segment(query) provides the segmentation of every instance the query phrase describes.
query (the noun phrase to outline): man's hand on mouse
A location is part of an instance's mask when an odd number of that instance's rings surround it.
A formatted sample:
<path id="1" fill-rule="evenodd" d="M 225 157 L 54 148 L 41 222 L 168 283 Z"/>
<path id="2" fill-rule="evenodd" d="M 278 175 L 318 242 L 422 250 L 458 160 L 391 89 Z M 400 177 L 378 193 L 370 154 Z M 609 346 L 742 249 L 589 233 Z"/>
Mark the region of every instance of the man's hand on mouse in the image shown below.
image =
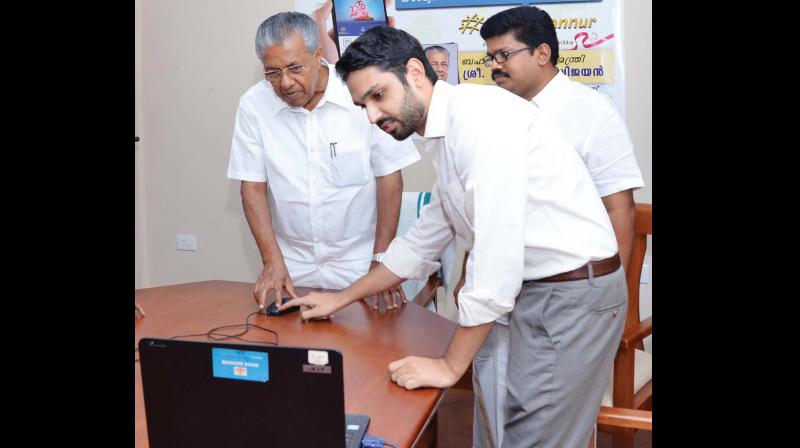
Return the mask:
<path id="1" fill-rule="evenodd" d="M 266 306 L 267 295 L 271 290 L 274 291 L 275 303 L 282 304 L 281 293 L 284 288 L 292 298 L 298 298 L 292 285 L 291 278 L 282 258 L 276 257 L 265 263 L 264 267 L 256 282 L 253 295 L 256 302 L 259 306 L 259 310 L 264 310 Z"/>
<path id="2" fill-rule="evenodd" d="M 313 292 L 305 296 L 288 301 L 282 304 L 278 309 L 283 310 L 293 306 L 300 306 L 302 311 L 301 315 L 303 320 L 316 319 L 328 319 L 332 317 L 334 312 L 342 308 L 351 302 L 343 292 L 335 293 L 321 293 Z"/>

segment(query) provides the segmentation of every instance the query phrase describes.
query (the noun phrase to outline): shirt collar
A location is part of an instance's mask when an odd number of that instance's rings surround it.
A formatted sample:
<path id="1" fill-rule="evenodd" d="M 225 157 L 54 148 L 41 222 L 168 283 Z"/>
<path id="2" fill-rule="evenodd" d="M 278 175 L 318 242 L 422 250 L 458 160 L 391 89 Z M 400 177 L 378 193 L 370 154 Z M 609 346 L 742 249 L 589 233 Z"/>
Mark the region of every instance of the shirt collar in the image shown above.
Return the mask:
<path id="1" fill-rule="evenodd" d="M 434 86 L 433 92 L 428 109 L 424 138 L 431 138 L 444 137 L 447 117 L 447 106 L 454 87 L 446 82 L 438 79 Z"/>
<path id="2" fill-rule="evenodd" d="M 531 101 L 531 103 L 539 108 L 543 107 L 547 104 L 557 101 L 558 95 L 558 91 L 570 80 L 559 70 L 557 73 L 545 86 Z"/>
<path id="3" fill-rule="evenodd" d="M 335 66 L 331 64 L 322 57 L 322 65 L 328 67 L 329 71 L 327 83 L 323 95 L 315 109 L 323 106 L 327 101 L 345 108 L 353 104 L 348 90 L 345 85 L 338 76 L 335 70 Z M 272 90 L 276 102 L 276 106 L 273 110 L 273 116 L 279 113 L 281 110 L 286 109 L 297 112 L 306 111 L 305 107 L 291 107 L 274 92 L 274 88 L 271 85 L 267 87 Z"/>
<path id="4" fill-rule="evenodd" d="M 345 83 L 339 77 L 335 69 L 335 65 L 331 65 L 323 59 L 324 65 L 329 67 L 329 76 L 326 90 L 318 106 L 319 108 L 325 102 L 329 101 L 344 108 L 349 108 L 354 106 L 350 93 Z"/>

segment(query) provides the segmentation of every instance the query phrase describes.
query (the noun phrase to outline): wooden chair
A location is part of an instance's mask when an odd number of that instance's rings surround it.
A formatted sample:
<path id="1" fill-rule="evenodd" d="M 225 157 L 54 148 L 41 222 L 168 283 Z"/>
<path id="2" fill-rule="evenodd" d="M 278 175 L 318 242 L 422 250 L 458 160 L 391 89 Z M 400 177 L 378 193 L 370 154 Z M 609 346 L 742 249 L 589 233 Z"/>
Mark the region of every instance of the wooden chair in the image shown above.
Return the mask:
<path id="1" fill-rule="evenodd" d="M 635 430 L 640 429 L 652 431 L 652 411 L 645 411 L 601 406 L 598 416 L 597 421 L 598 426 L 622 428 L 626 428 Z M 589 443 L 588 448 L 596 448 L 596 433 L 593 433 Z"/>
<path id="2" fill-rule="evenodd" d="M 442 277 L 440 277 L 439 273 L 435 272 L 429 277 L 424 285 L 414 297 L 412 301 L 420 306 L 427 307 L 432 302 L 436 306 L 437 291 L 440 286 L 444 286 L 444 282 Z"/>
<path id="3" fill-rule="evenodd" d="M 644 351 L 643 339 L 652 334 L 652 316 L 640 321 L 639 306 L 639 285 L 647 244 L 647 236 L 652 234 L 652 204 L 636 203 L 635 234 L 633 248 L 627 271 L 627 283 L 629 298 L 625 328 L 615 360 L 611 380 L 604 396 L 598 421 L 598 431 L 612 434 L 614 448 L 632 448 L 635 429 L 652 429 L 652 416 L 649 412 L 652 408 L 652 355 Z M 635 424 L 636 420 L 648 417 L 650 422 L 648 427 Z M 616 424 L 613 417 L 626 421 L 631 424 Z M 626 420 L 625 416 L 633 416 L 633 424 L 630 419 Z"/>
<path id="4" fill-rule="evenodd" d="M 652 411 L 636 410 L 601 406 L 598 416 L 598 425 L 612 426 L 621 428 L 640 429 L 652 431 Z"/>

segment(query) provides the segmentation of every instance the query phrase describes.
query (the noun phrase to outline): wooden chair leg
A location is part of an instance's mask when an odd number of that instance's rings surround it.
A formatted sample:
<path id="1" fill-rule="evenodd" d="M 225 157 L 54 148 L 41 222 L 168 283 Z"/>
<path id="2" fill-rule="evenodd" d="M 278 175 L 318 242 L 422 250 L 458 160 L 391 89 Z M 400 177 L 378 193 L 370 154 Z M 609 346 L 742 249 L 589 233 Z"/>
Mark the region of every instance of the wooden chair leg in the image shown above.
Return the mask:
<path id="1" fill-rule="evenodd" d="M 634 432 L 635 430 L 627 428 L 621 428 L 619 432 L 615 431 L 612 435 L 612 448 L 634 448 Z"/>

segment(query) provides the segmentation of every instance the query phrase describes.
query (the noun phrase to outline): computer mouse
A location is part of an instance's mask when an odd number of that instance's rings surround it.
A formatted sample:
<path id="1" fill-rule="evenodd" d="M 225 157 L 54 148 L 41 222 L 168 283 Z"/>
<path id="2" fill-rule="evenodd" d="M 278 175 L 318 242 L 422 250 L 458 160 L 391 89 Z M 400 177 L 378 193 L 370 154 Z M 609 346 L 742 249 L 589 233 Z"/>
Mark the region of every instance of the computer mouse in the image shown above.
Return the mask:
<path id="1" fill-rule="evenodd" d="M 282 311 L 279 310 L 275 302 L 272 302 L 265 310 L 265 314 L 272 316 L 280 316 L 291 313 L 295 311 L 299 310 L 299 306 L 290 307 Z M 287 299 L 284 299 L 284 303 Z"/>

